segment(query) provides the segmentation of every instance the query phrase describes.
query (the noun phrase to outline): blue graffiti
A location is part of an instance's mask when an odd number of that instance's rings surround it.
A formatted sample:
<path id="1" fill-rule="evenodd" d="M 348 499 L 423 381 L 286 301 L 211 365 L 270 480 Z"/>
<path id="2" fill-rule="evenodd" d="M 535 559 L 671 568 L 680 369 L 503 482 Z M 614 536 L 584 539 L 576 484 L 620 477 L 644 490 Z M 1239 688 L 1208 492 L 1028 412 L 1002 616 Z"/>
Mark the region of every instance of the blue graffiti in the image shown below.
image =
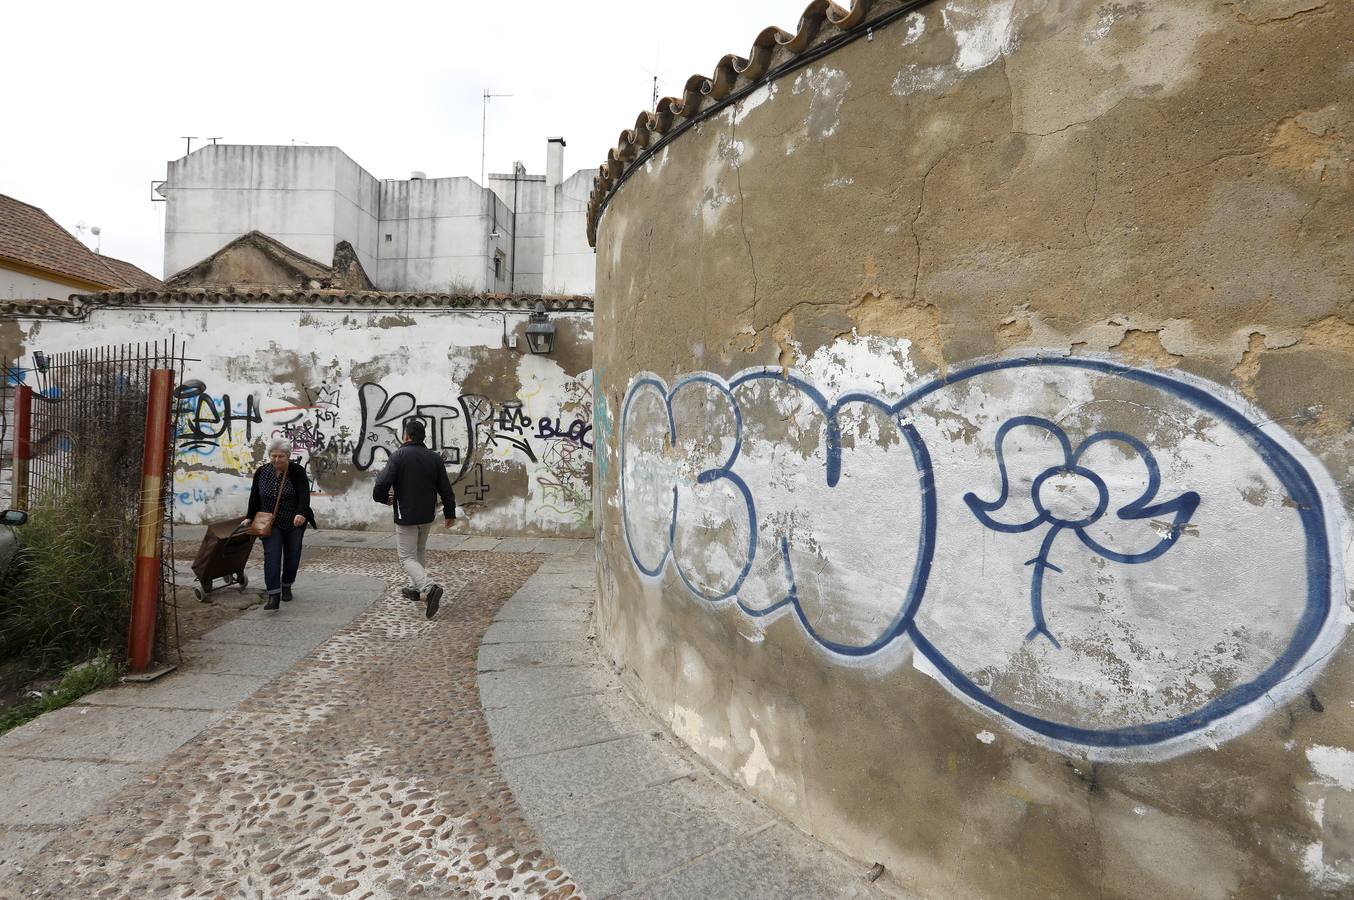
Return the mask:
<path id="1" fill-rule="evenodd" d="M 990 529 L 1005 533 L 1023 533 L 1045 525 L 1051 525 L 1036 557 L 1025 563 L 1032 566 L 1031 607 L 1034 626 L 1025 637 L 1028 641 L 1041 634 L 1057 648 L 1062 647 L 1048 628 L 1043 611 L 1043 584 L 1046 571 L 1063 572 L 1048 559 L 1055 539 L 1064 530 L 1072 530 L 1084 544 L 1102 557 L 1124 564 L 1144 563 L 1158 558 L 1174 545 L 1200 503 L 1197 492 L 1185 492 L 1173 500 L 1153 504 L 1160 486 L 1160 470 L 1153 454 L 1143 442 L 1123 432 L 1111 431 L 1093 434 L 1074 450 L 1064 430 L 1049 420 L 1033 416 L 1018 416 L 1003 423 L 995 436 L 996 457 L 1001 479 L 999 496 L 993 501 L 982 501 L 972 491 L 963 498 L 977 519 Z M 1102 442 L 1118 442 L 1133 448 L 1148 469 L 1148 485 L 1140 496 L 1119 508 L 1116 514 L 1120 520 L 1144 520 L 1169 515 L 1173 520 L 1168 532 L 1154 547 L 1138 553 L 1126 554 L 1107 548 L 1090 536 L 1086 529 L 1104 515 L 1110 504 L 1109 491 L 1104 480 L 1094 471 L 1079 464 L 1088 449 Z M 1037 515 L 1025 522 L 1010 524 L 997 521 L 990 514 L 1006 505 L 1011 491 L 1003 444 L 1012 429 L 1023 426 L 1044 430 L 1056 440 L 1062 452 L 1062 464 L 1044 470 L 1033 481 L 1030 495 Z M 1041 490 L 1050 480 L 1060 477 L 1083 480 L 1096 490 L 1096 506 L 1078 519 L 1069 519 L 1048 509 Z"/>
<path id="2" fill-rule="evenodd" d="M 654 375 L 641 375 L 632 382 L 622 406 L 619 433 L 619 482 L 624 535 L 634 567 L 648 577 L 659 577 L 670 564 L 690 594 L 715 607 L 732 601 L 745 616 L 762 617 L 787 608 L 807 635 L 826 651 L 844 658 L 864 657 L 904 638 L 965 698 L 1023 728 L 1051 739 L 1098 748 L 1140 748 L 1204 730 L 1253 703 L 1292 676 L 1332 619 L 1331 593 L 1339 578 L 1332 555 L 1323 495 L 1307 468 L 1273 436 L 1255 425 L 1242 411 L 1193 382 L 1104 360 L 1032 357 L 988 362 L 953 371 L 892 400 L 862 391 L 847 392 L 831 401 L 807 380 L 778 369 L 751 369 L 728 381 L 705 373 L 682 376 L 671 387 Z M 1174 717 L 1117 727 L 1091 728 L 1044 718 L 1006 704 L 962 671 L 927 636 L 916 620 L 931 577 L 937 541 L 936 475 L 925 443 L 907 416 L 909 408 L 939 391 L 988 373 L 1042 369 L 1079 371 L 1116 378 L 1163 392 L 1214 419 L 1237 435 L 1271 471 L 1291 501 L 1302 529 L 1306 586 L 1304 607 L 1284 650 L 1250 681 L 1230 686 L 1198 708 Z M 786 539 L 779 540 L 779 562 L 789 588 L 771 606 L 757 608 L 738 596 L 756 560 L 759 530 L 754 494 L 735 468 L 743 449 L 743 420 L 736 390 L 761 380 L 793 390 L 823 416 L 823 468 L 827 488 L 836 488 L 842 476 L 843 412 L 851 408 L 873 409 L 892 419 L 915 464 L 920 509 L 915 564 L 898 613 L 875 638 L 854 642 L 832 640 L 818 631 L 802 605 Z M 1129 564 L 1147 562 L 1169 551 L 1201 503 L 1193 490 L 1159 503 L 1160 469 L 1145 444 L 1127 433 L 1106 431 L 1092 435 L 1074 449 L 1063 430 L 1046 419 L 1019 417 L 1005 422 L 996 444 L 1002 485 L 998 498 L 986 502 L 969 492 L 963 499 L 982 524 L 997 531 L 1024 531 L 1050 526 L 1033 565 L 1031 603 L 1035 626 L 1027 638 L 1043 634 L 1058 647 L 1042 616 L 1042 584 L 1047 571 L 1061 572 L 1048 558 L 1056 536 L 1072 530 L 1090 550 L 1108 560 Z M 679 485 L 672 484 L 670 507 L 661 514 L 662 547 L 647 559 L 636 544 L 627 481 L 628 436 L 635 399 L 650 394 L 666 412 L 666 440 L 674 447 L 679 436 L 673 397 L 693 385 L 722 397 L 732 411 L 732 449 L 685 480 L 686 488 L 719 485 L 729 490 L 749 537 L 731 584 L 702 588 L 673 547 L 678 540 Z M 1135 451 L 1147 466 L 1148 484 L 1138 497 L 1116 508 L 1117 518 L 1130 521 L 1170 516 L 1169 532 L 1146 551 L 1125 554 L 1099 542 L 1085 530 L 1109 510 L 1111 499 L 1103 478 L 1081 463 L 1087 450 L 1104 442 L 1117 442 Z M 1000 441 L 1018 424 L 1045 429 L 1063 449 L 1063 462 L 1041 473 L 1033 489 L 1037 516 L 1016 526 L 1000 524 L 990 514 L 1005 504 L 1011 491 Z M 1064 518 L 1037 499 L 1040 486 L 1059 475 L 1081 479 L 1095 491 L 1094 508 L 1077 518 Z"/>

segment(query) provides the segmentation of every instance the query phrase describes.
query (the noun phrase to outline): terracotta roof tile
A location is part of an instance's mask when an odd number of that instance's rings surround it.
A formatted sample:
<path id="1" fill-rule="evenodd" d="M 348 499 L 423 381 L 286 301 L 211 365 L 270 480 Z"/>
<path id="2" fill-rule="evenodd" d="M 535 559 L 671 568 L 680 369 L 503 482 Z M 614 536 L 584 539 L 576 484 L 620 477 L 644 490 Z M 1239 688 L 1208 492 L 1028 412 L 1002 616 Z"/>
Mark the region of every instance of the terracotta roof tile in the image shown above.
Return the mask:
<path id="1" fill-rule="evenodd" d="M 121 276 L 116 276 L 100 262 L 97 256 L 41 209 L 5 195 L 0 195 L 0 257 L 24 265 L 55 274 L 110 287 L 121 287 Z"/>
<path id="2" fill-rule="evenodd" d="M 168 306 L 181 305 L 215 307 L 260 305 L 390 309 L 444 309 L 533 311 L 537 302 L 543 302 L 549 312 L 593 312 L 593 299 L 587 296 L 484 293 L 460 294 L 330 290 L 260 290 L 168 289 L 157 290 L 108 291 L 91 294 L 75 294 L 68 300 L 0 300 L 0 316 L 84 320 L 95 309 L 146 306 Z"/>
<path id="3" fill-rule="evenodd" d="M 111 276 L 117 279 L 117 287 L 136 290 L 155 290 L 164 288 L 164 282 L 129 262 L 104 255 L 100 255 L 95 258 L 110 272 Z"/>
<path id="4" fill-rule="evenodd" d="M 639 165 L 661 144 L 673 138 L 691 124 L 710 115 L 764 83 L 806 64 L 838 45 L 867 34 L 868 29 L 883 24 L 927 4 L 931 0 L 852 0 L 848 9 L 826 0 L 812 0 L 805 9 L 793 34 L 771 25 L 756 36 L 747 57 L 730 54 L 723 57 L 709 76 L 697 74 L 688 78 L 681 97 L 662 97 L 653 111 L 641 112 L 633 127 L 622 132 L 595 179 L 588 207 L 587 235 L 590 243 L 595 247 L 598 221 L 613 193 L 635 167 Z"/>

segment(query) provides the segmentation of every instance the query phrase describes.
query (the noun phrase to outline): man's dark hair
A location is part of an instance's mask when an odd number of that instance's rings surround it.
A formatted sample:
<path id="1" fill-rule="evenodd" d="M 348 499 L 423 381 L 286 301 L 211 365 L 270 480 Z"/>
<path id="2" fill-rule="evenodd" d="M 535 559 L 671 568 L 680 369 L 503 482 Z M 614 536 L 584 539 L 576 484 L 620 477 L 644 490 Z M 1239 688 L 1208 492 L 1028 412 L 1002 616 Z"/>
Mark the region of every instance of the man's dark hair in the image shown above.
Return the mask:
<path id="1" fill-rule="evenodd" d="M 424 442 L 426 434 L 425 424 L 420 419 L 408 419 L 404 425 L 404 432 L 406 440 L 419 443 Z"/>

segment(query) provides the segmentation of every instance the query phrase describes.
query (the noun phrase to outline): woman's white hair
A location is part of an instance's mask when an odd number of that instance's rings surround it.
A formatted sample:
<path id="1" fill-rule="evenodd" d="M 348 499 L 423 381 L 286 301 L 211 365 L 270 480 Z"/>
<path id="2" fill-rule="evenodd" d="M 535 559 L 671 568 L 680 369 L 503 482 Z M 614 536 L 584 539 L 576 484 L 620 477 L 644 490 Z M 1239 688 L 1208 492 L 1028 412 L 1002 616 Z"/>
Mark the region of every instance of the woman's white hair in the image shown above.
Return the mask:
<path id="1" fill-rule="evenodd" d="M 291 442 L 283 438 L 275 438 L 268 443 L 267 448 L 268 455 L 280 450 L 290 456 L 294 447 Z"/>

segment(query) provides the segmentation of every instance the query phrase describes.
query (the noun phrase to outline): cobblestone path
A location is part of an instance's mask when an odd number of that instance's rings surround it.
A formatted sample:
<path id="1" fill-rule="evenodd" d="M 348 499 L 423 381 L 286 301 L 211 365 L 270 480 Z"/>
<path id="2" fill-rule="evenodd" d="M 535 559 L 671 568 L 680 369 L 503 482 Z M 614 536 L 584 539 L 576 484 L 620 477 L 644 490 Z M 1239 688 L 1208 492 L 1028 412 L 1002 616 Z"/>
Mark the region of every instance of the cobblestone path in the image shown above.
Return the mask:
<path id="1" fill-rule="evenodd" d="M 123 789 L 103 810 L 64 832 L 7 885 L 0 885 L 0 895 L 72 898 L 213 897 L 537 897 L 562 898 L 576 895 L 573 881 L 543 851 L 496 767 L 476 685 L 475 653 L 496 611 L 533 572 L 543 557 L 511 553 L 429 552 L 432 567 L 450 587 L 435 622 L 397 593 L 404 580 L 390 550 L 308 550 L 294 605 L 325 602 L 303 594 L 305 569 L 386 577 L 388 589 L 378 602 L 284 675 L 272 681 L 219 723 L 181 747 L 161 770 Z"/>

